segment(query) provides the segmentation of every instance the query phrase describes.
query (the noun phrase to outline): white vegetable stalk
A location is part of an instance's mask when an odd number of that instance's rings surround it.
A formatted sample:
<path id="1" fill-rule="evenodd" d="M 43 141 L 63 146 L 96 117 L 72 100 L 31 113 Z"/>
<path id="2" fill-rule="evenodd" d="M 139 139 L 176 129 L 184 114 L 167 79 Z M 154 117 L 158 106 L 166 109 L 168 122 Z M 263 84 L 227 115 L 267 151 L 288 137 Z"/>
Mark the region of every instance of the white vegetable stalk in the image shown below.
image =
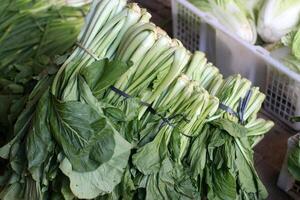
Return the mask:
<path id="1" fill-rule="evenodd" d="M 142 84 L 143 86 L 143 81 L 148 80 L 147 83 L 155 77 L 159 72 L 159 71 L 164 70 L 166 66 L 167 67 L 172 64 L 174 58 L 173 55 L 177 48 L 180 48 L 177 46 L 170 46 L 172 45 L 171 41 L 169 37 L 163 37 L 159 39 L 158 39 L 156 43 L 153 46 L 147 53 L 144 58 L 144 59 L 139 67 L 136 72 L 132 85 L 128 88 L 128 92 L 132 92 L 134 88 L 138 87 Z M 140 77 L 136 75 L 138 73 L 140 73 Z"/>
<path id="2" fill-rule="evenodd" d="M 81 39 L 80 42 L 84 47 L 90 46 L 91 43 L 99 31 L 101 31 L 101 29 L 107 21 L 114 17 L 117 13 L 114 15 L 111 14 L 114 13 L 119 2 L 121 4 L 119 5 L 124 5 L 123 9 L 124 8 L 126 4 L 126 0 L 120 2 L 116 0 L 111 1 L 103 0 L 103 3 L 101 1 L 100 6 L 104 8 L 102 9 L 96 9 L 96 12 L 92 19 L 93 19 L 90 23 L 88 28 L 84 35 L 86 35 L 89 37 L 84 37 L 82 41 Z M 106 5 L 103 6 L 104 2 Z"/>
<path id="3" fill-rule="evenodd" d="M 80 7 L 84 5 L 88 4 L 92 2 L 92 0 L 64 0 L 66 5 L 74 7 Z"/>
<path id="4" fill-rule="evenodd" d="M 124 43 L 126 44 L 120 48 L 121 50 L 117 52 L 116 59 L 118 59 L 124 61 L 129 61 L 131 57 L 135 51 L 139 46 L 149 35 L 150 33 L 152 36 L 151 32 L 155 30 L 155 28 L 154 26 L 147 28 L 149 27 L 146 27 L 149 24 L 145 25 L 145 28 L 140 31 L 139 29 L 135 34 L 133 34 L 131 38 L 127 38 L 128 43 Z"/>
<path id="5" fill-rule="evenodd" d="M 122 52 L 127 50 L 125 48 L 129 46 L 131 41 L 140 33 L 143 31 L 145 31 L 148 29 L 154 30 L 155 29 L 155 25 L 151 23 L 148 22 L 150 21 L 144 21 L 147 19 L 143 19 L 143 15 L 144 17 L 143 13 L 141 17 L 138 22 L 138 23 L 135 24 L 128 29 L 124 35 L 124 36 L 121 41 L 118 50 L 118 55 L 122 55 L 123 54 Z M 148 16 L 147 14 L 146 16 Z"/>
<path id="6" fill-rule="evenodd" d="M 191 80 L 199 81 L 199 80 L 201 77 L 201 72 L 205 69 L 203 69 L 205 66 L 207 62 L 207 59 L 205 58 L 205 54 L 199 51 L 196 51 L 193 55 L 190 63 L 189 64 L 185 73 Z"/>
<path id="7" fill-rule="evenodd" d="M 159 105 L 163 107 L 168 106 L 168 103 L 169 105 L 171 101 L 174 101 L 175 97 L 188 85 L 190 80 L 189 79 L 185 74 L 182 74 L 177 80 L 174 86 L 174 87 L 171 88 L 169 93 L 167 93 L 166 97 L 162 105 Z"/>
<path id="8" fill-rule="evenodd" d="M 149 68 L 147 67 L 151 67 L 152 63 L 157 60 L 158 57 L 165 51 L 169 48 L 170 48 L 171 43 L 171 39 L 165 34 L 167 33 L 161 30 L 161 29 L 157 27 L 156 30 L 158 39 L 148 52 L 143 57 L 142 61 L 139 66 L 137 70 L 134 75 L 134 80 L 136 80 L 145 74 L 145 71 Z M 136 86 L 131 86 L 134 87 Z"/>
<path id="9" fill-rule="evenodd" d="M 100 1 L 98 0 L 94 0 L 91 6 L 91 10 L 86 18 L 87 23 L 85 25 L 82 29 L 78 37 L 78 41 L 83 46 L 81 47 L 78 46 L 69 57 L 65 62 L 56 75 L 51 88 L 53 95 L 61 95 L 56 93 L 59 86 L 63 88 L 66 83 L 59 83 L 59 80 L 64 72 L 69 75 L 73 73 L 66 73 L 67 71 L 72 72 L 77 65 L 76 63 L 72 62 L 75 59 L 79 60 L 83 57 L 87 55 L 86 51 L 82 47 L 86 47 L 94 38 L 98 32 L 100 32 L 103 27 L 109 18 L 114 16 L 111 14 L 120 1 L 118 0 L 104 0 Z M 124 8 L 126 4 L 126 0 L 124 0 Z M 122 3 L 119 5 L 123 5 Z"/>
<path id="10" fill-rule="evenodd" d="M 214 79 L 219 73 L 219 69 L 215 67 L 212 65 L 208 64 L 203 72 L 200 79 L 199 80 L 200 85 L 206 89 L 208 88 L 208 87 Z"/>
<path id="11" fill-rule="evenodd" d="M 132 89 L 132 94 L 136 94 L 142 91 L 144 87 L 145 88 L 151 86 L 156 87 L 160 82 L 163 78 L 163 77 L 167 72 L 171 66 L 174 60 L 174 57 L 171 55 L 166 54 L 163 56 L 168 56 L 164 59 L 160 59 L 152 65 L 150 65 L 152 70 L 153 71 L 147 71 L 148 74 L 149 72 L 148 76 L 144 76 L 138 79 L 137 81 L 141 83 L 133 90 Z M 166 53 L 170 53 L 169 51 Z"/>
<path id="12" fill-rule="evenodd" d="M 184 47 L 182 47 L 175 51 L 174 56 L 174 61 L 167 75 L 159 85 L 154 92 L 153 96 L 149 100 L 149 102 L 151 102 L 155 100 L 159 94 L 167 88 L 176 78 L 181 72 L 188 62 L 190 57 L 187 51 Z"/>
<path id="13" fill-rule="evenodd" d="M 265 95 L 263 93 L 259 92 L 259 88 L 255 87 L 251 89 L 252 94 L 245 112 L 245 117 L 244 115 L 245 120 L 252 119 L 256 119 L 257 114 L 261 108 L 263 102 L 265 98 Z"/>
<path id="14" fill-rule="evenodd" d="M 189 60 L 190 56 L 187 50 L 183 47 L 171 47 L 166 53 L 166 55 L 162 55 L 163 57 L 167 56 L 166 58 L 162 60 L 162 64 L 161 61 L 157 62 L 160 65 L 154 65 L 152 66 L 157 66 L 159 71 L 154 73 L 152 77 L 150 78 L 154 81 L 153 83 L 153 95 L 145 102 L 149 103 L 153 103 L 172 83 L 180 74 L 185 66 L 186 66 Z M 139 114 L 139 118 L 141 118 L 147 108 L 144 107 L 140 110 Z M 156 80 L 153 80 L 153 78 L 156 78 Z M 177 45 L 177 41 L 175 44 Z M 172 56 L 169 58 L 167 57 Z"/>
<path id="15" fill-rule="evenodd" d="M 181 129 L 182 133 L 181 135 L 180 133 L 180 150 L 179 157 L 176 159 L 180 162 L 185 156 L 191 139 L 190 140 L 189 136 L 195 136 L 200 133 L 196 131 L 194 131 L 198 128 L 202 127 L 205 122 L 205 120 L 209 114 L 213 115 L 216 111 L 218 107 L 218 101 L 214 98 L 210 96 L 204 88 L 198 88 L 194 93 L 191 99 L 193 99 L 194 100 L 189 103 L 191 104 L 186 104 L 186 106 L 182 106 L 184 110 L 185 111 L 182 111 L 189 120 L 189 122 L 183 122 L 178 125 L 180 131 Z"/>
<path id="16" fill-rule="evenodd" d="M 274 128 L 274 123 L 271 121 L 269 121 L 262 119 L 259 118 L 245 125 L 245 127 L 247 130 L 247 136 L 249 139 L 251 146 L 251 148 L 255 147 L 264 137 L 264 134 L 272 129 L 273 126 Z"/>
<path id="17" fill-rule="evenodd" d="M 233 98 L 230 99 L 231 103 L 230 103 L 231 105 L 229 106 L 236 107 L 236 109 L 239 105 L 239 102 L 241 98 L 245 98 L 246 95 L 249 90 L 250 90 L 251 86 L 252 83 L 248 80 L 244 78 L 243 77 L 239 83 L 238 87 L 234 91 L 235 95 L 232 95 Z"/>
<path id="18" fill-rule="evenodd" d="M 197 84 L 196 82 L 192 81 L 193 82 L 189 82 L 189 84 L 179 93 L 178 98 L 176 98 L 174 102 L 173 102 L 169 104 L 173 105 L 171 109 L 170 110 L 171 113 L 173 113 L 177 110 L 178 113 L 182 112 L 185 106 L 181 104 L 185 102 L 187 105 L 188 103 L 188 101 L 192 95 Z"/>
<path id="19" fill-rule="evenodd" d="M 131 37 L 127 38 L 124 37 L 122 42 L 120 43 L 124 45 L 120 46 L 116 55 L 116 59 L 121 60 L 126 62 L 131 61 L 133 62 L 133 66 L 124 74 L 121 77 L 115 84 L 115 88 L 116 87 L 121 90 L 125 91 L 130 84 L 132 80 L 133 76 L 135 72 L 139 66 L 139 64 L 144 54 L 152 47 L 156 40 L 156 32 L 155 25 L 154 25 L 150 23 L 145 23 L 140 26 L 133 32 L 130 28 L 127 32 L 132 32 Z M 111 94 L 110 97 L 111 99 Z"/>
<path id="20" fill-rule="evenodd" d="M 216 96 L 223 83 L 224 79 L 223 81 L 223 76 L 220 74 L 218 74 L 218 75 L 214 77 L 213 81 L 212 81 L 207 89 L 210 94 L 214 96 Z"/>
<path id="21" fill-rule="evenodd" d="M 109 23 L 106 23 L 103 27 L 100 32 L 96 33 L 95 38 L 93 38 L 93 42 L 90 45 L 82 46 L 90 51 L 95 54 L 98 58 L 102 58 L 105 57 L 107 50 L 112 42 L 117 36 L 122 28 L 126 20 L 126 18 L 128 14 L 128 9 L 125 9 L 109 21 Z M 84 65 L 86 66 L 90 64 L 95 61 L 95 58 L 85 52 L 85 51 L 81 53 L 83 54 L 84 58 L 78 68 L 79 68 Z"/>
<path id="22" fill-rule="evenodd" d="M 267 121 L 263 119 L 259 118 L 260 119 L 257 119 L 252 122 L 245 125 L 245 128 L 247 128 L 247 136 L 258 136 L 262 135 L 271 129 L 274 125 L 274 123 L 270 121 Z"/>
<path id="23" fill-rule="evenodd" d="M 129 28 L 135 24 L 141 19 L 143 14 L 140 8 L 136 3 L 133 3 L 128 5 L 128 13 L 125 24 L 119 33 L 117 37 L 110 46 L 107 52 L 107 56 L 108 58 L 112 58 L 115 54 L 124 35 Z"/>
<path id="24" fill-rule="evenodd" d="M 282 37 L 288 33 L 299 23 L 300 17 L 300 0 L 266 0 L 263 7 L 259 14 L 258 22 L 258 26 L 257 30 L 262 39 L 266 42 L 271 43 L 279 41 Z"/>

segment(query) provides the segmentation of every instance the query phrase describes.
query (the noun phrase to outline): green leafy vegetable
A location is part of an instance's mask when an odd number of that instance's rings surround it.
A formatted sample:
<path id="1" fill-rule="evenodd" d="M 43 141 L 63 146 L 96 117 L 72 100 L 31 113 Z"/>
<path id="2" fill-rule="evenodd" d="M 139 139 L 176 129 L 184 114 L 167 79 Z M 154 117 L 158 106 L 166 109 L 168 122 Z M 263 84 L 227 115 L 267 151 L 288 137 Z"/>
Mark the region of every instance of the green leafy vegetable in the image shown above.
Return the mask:
<path id="1" fill-rule="evenodd" d="M 2 130 L 5 130 L 7 137 L 12 137 L 12 128 L 18 116 L 24 108 L 28 96 L 39 79 L 45 74 L 51 74 L 55 73 L 58 67 L 58 57 L 68 52 L 75 43 L 80 30 L 83 24 L 84 14 L 86 7 L 82 7 L 74 8 L 72 2 L 57 0 L 48 1 L 46 0 L 39 0 L 35 1 L 27 0 L 3 0 L 0 6 L 1 13 L 0 26 L 0 94 L 4 99 L 0 98 L 0 103 L 7 109 L 1 111 L 0 125 Z"/>
<path id="2" fill-rule="evenodd" d="M 17 199 L 33 200 L 48 199 L 104 199 L 195 199 L 206 198 L 210 200 L 221 199 L 265 199 L 267 194 L 253 166 L 253 148 L 273 125 L 272 122 L 256 118 L 265 97 L 256 87 L 251 87 L 251 82 L 237 74 L 224 79 L 217 68 L 208 62 L 202 52 L 190 53 L 178 40 L 169 38 L 165 32 L 149 22 L 150 14 L 135 4 L 127 4 L 125 0 L 103 0 L 94 2 L 79 36 L 77 44 L 72 53 L 61 57 L 60 67 L 58 71 L 42 74 L 38 82 L 28 97 L 25 108 L 14 125 L 13 138 L 0 149 L 0 156 L 10 162 L 1 181 L 4 188 L 0 195 L 2 199 L 12 200 Z M 20 88 L 10 85 L 15 91 L 20 92 Z M 25 77 L 28 73 L 22 72 L 20 76 Z"/>
<path id="3" fill-rule="evenodd" d="M 300 143 L 297 144 L 299 145 L 295 147 L 290 153 L 288 159 L 288 169 L 290 173 L 291 173 L 296 180 L 300 180 L 300 172 L 299 174 L 300 166 Z"/>

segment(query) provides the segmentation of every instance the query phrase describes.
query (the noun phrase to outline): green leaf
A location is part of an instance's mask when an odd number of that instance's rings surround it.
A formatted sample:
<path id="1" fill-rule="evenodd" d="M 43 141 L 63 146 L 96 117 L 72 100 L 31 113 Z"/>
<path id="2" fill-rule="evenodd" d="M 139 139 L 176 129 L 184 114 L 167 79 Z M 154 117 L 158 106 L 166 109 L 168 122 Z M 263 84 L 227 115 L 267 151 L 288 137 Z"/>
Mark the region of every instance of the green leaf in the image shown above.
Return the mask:
<path id="1" fill-rule="evenodd" d="M 96 169 L 103 163 L 109 160 L 113 154 L 115 146 L 115 142 L 113 137 L 114 133 L 114 129 L 108 123 L 106 118 L 102 116 L 89 105 L 78 102 L 61 102 L 52 97 L 52 109 L 50 117 L 50 125 L 52 134 L 63 149 L 64 152 L 72 164 L 73 169 L 82 172 L 91 171 Z"/>
<path id="2" fill-rule="evenodd" d="M 121 109 L 111 106 L 112 107 L 108 107 L 104 108 L 104 114 L 110 118 L 112 118 L 117 121 L 119 122 L 123 122 L 126 121 L 126 116 L 125 114 Z"/>
<path id="3" fill-rule="evenodd" d="M 21 193 L 23 188 L 22 189 L 22 185 L 19 183 L 15 183 L 13 184 L 8 186 L 4 189 L 1 191 L 0 195 L 0 199 L 5 200 L 19 200 L 21 199 L 20 196 Z"/>
<path id="4" fill-rule="evenodd" d="M 161 166 L 162 161 L 164 160 L 167 155 L 168 150 L 167 147 L 172 128 L 165 126 L 158 132 L 154 140 L 149 143 L 138 149 L 137 153 L 133 155 L 132 160 L 132 161 L 136 168 L 144 174 L 147 175 L 158 172 Z"/>
<path id="5" fill-rule="evenodd" d="M 247 139 L 248 138 L 242 138 L 240 139 L 236 139 L 236 165 L 238 172 L 238 181 L 239 179 L 241 189 L 249 194 L 251 194 L 257 198 L 260 199 L 266 199 L 268 195 L 268 192 L 259 178 L 256 171 L 255 172 L 253 157 L 253 152 Z"/>
<path id="6" fill-rule="evenodd" d="M 29 66 L 25 64 L 26 65 L 15 64 L 16 71 L 17 69 L 18 71 L 18 72 L 15 77 L 15 82 L 19 83 L 23 83 L 24 84 L 30 80 L 31 78 L 32 80 L 33 72 L 30 66 Z"/>
<path id="7" fill-rule="evenodd" d="M 47 119 L 49 108 L 48 110 L 49 104 L 49 92 L 45 92 L 45 93 L 42 97 L 40 102 L 38 103 L 34 118 L 33 119 L 33 128 L 29 131 L 28 136 L 26 139 L 26 152 L 28 163 L 28 167 L 30 171 L 33 168 L 38 168 L 46 159 L 48 155 L 48 152 L 52 151 L 53 147 L 52 138 L 49 128 L 47 124 L 48 121 L 48 117 Z"/>
<path id="8" fill-rule="evenodd" d="M 292 52 L 295 57 L 300 60 L 300 28 L 295 35 L 294 38 L 292 45 Z"/>
<path id="9" fill-rule="evenodd" d="M 177 165 L 167 158 L 162 161 L 162 166 L 158 173 L 155 173 L 149 176 L 146 187 L 146 200 L 161 199 L 180 199 L 184 200 L 193 199 L 200 199 L 195 186 L 187 172 L 183 166 Z"/>
<path id="10" fill-rule="evenodd" d="M 202 173 L 206 165 L 207 153 L 207 145 L 209 134 L 209 126 L 206 126 L 202 132 L 197 137 L 193 142 L 189 153 L 189 161 L 192 173 L 193 173 L 193 177 L 197 177 L 198 175 L 202 175 Z"/>
<path id="11" fill-rule="evenodd" d="M 20 115 L 14 127 L 14 132 L 15 134 L 13 139 L 6 144 L 0 148 L 0 157 L 2 157 L 4 159 L 8 159 L 10 155 L 9 156 L 12 146 L 16 143 L 17 143 L 23 138 L 27 131 L 33 116 L 33 113 L 35 109 L 33 106 L 28 106 Z"/>
<path id="12" fill-rule="evenodd" d="M 124 200 L 130 200 L 134 199 L 134 195 L 136 188 L 133 181 L 131 176 L 130 169 L 128 166 L 125 171 L 124 175 L 120 184 L 116 188 L 114 192 L 114 193 L 117 193 L 119 197 L 118 198 L 119 200 L 121 196 L 121 199 Z M 116 191 L 117 189 L 117 192 L 115 192 Z"/>
<path id="13" fill-rule="evenodd" d="M 252 170 L 249 166 L 243 155 L 241 151 L 237 148 L 236 151 L 236 165 L 238 169 L 238 178 L 240 182 L 240 184 L 243 190 L 245 190 L 249 193 L 256 193 L 256 185 L 254 179 Z"/>
<path id="14" fill-rule="evenodd" d="M 131 67 L 131 64 L 128 64 L 124 62 L 115 60 L 111 61 L 107 59 L 102 59 L 104 60 L 96 61 L 87 67 L 82 69 L 81 73 L 85 79 L 96 97 L 102 94 L 105 89 L 106 89 L 115 83 L 121 76 L 123 74 Z"/>
<path id="15" fill-rule="evenodd" d="M 17 120 L 14 125 L 14 134 L 12 139 L 7 144 L 0 148 L 0 157 L 5 158 L 3 159 L 8 159 L 9 157 L 10 152 L 13 145 L 23 139 L 27 132 L 34 114 L 36 107 L 37 102 L 39 101 L 42 96 L 48 89 L 50 83 L 52 79 L 51 77 L 46 76 L 38 82 L 36 86 L 32 91 L 28 98 L 28 100 L 26 104 L 26 107 L 23 112 L 19 115 Z"/>
<path id="16" fill-rule="evenodd" d="M 87 83 L 92 90 L 94 89 L 99 79 L 100 81 L 102 76 L 103 76 L 104 70 L 105 67 L 108 62 L 108 59 L 101 59 L 103 60 L 96 61 L 94 62 L 90 65 L 81 69 L 81 74 L 84 78 Z"/>
<path id="17" fill-rule="evenodd" d="M 247 129 L 241 125 L 239 124 L 226 119 L 218 119 L 213 122 L 214 125 L 221 129 L 226 131 L 227 133 L 236 138 L 238 138 L 246 136 L 247 133 Z"/>
<path id="18" fill-rule="evenodd" d="M 122 194 L 124 200 L 129 200 L 133 199 L 134 193 L 136 189 L 136 188 L 133 181 L 131 177 L 131 174 L 128 167 L 127 170 L 125 172 L 122 182 L 122 192 L 123 196 Z"/>
<path id="19" fill-rule="evenodd" d="M 296 180 L 300 181 L 300 147 L 296 147 L 298 148 L 293 149 L 290 153 L 288 157 L 288 169 L 289 171 Z"/>
<path id="20" fill-rule="evenodd" d="M 296 116 L 298 117 L 294 117 L 293 116 L 292 121 L 296 122 L 300 122 L 300 117 Z"/>
<path id="21" fill-rule="evenodd" d="M 13 100 L 12 102 L 12 106 L 11 104 L 8 117 L 9 122 L 12 124 L 14 124 L 17 119 L 22 111 L 24 110 L 28 96 L 24 96 L 22 97 L 18 97 L 18 98 Z"/>
<path id="22" fill-rule="evenodd" d="M 218 198 L 217 199 L 223 200 L 236 199 L 236 181 L 234 175 L 229 172 L 229 170 L 212 168 L 214 169 L 212 171 L 212 176 L 213 184 L 212 186 L 214 195 Z"/>
<path id="23" fill-rule="evenodd" d="M 69 180 L 66 180 L 68 179 L 64 176 L 62 180 L 61 187 L 61 193 L 64 199 L 65 200 L 73 200 L 75 197 L 71 190 L 70 189 L 69 184 L 70 186 Z"/>
<path id="24" fill-rule="evenodd" d="M 15 101 L 21 101 L 24 99 L 19 95 L 5 94 L 0 94 L 0 105 L 2 105 L 0 108 L 0 125 L 3 126 L 7 126 L 11 124 L 8 122 L 11 122 L 10 119 L 9 115 L 11 112 L 11 108 L 13 107 Z M 16 110 L 16 116 L 17 115 L 21 112 L 17 111 Z M 11 114 L 15 114 L 15 113 L 13 113 Z M 5 131 L 3 130 L 2 130 L 3 132 Z M 7 136 L 9 136 L 8 133 Z M 0 92 L 1 93 L 1 90 Z"/>
<path id="25" fill-rule="evenodd" d="M 130 153 L 131 145 L 118 134 L 116 132 L 113 136 L 115 143 L 115 148 L 112 156 L 110 160 L 104 163 L 97 168 L 93 171 L 87 172 L 79 172 L 72 169 L 72 165 L 66 157 L 61 163 L 60 168 L 65 175 L 69 177 L 70 181 L 70 187 L 73 194 L 77 197 L 81 199 L 90 199 L 98 197 L 96 196 L 107 194 L 112 192 L 116 185 L 120 184 L 124 172 L 127 165 Z"/>

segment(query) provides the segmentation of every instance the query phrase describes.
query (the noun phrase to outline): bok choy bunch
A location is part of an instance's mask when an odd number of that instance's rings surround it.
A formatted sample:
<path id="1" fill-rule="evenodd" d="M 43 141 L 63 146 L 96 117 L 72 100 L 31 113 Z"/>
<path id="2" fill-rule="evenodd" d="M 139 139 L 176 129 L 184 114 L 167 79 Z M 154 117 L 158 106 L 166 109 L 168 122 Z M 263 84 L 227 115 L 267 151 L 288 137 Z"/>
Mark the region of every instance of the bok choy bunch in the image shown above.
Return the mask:
<path id="1" fill-rule="evenodd" d="M 289 152 L 288 159 L 288 169 L 289 171 L 296 180 L 298 181 L 300 180 L 300 176 L 299 172 L 300 168 L 300 142 L 299 137 L 295 136 L 296 141 L 296 146 Z M 294 117 L 292 120 L 295 122 L 300 122 L 300 117 Z"/>
<path id="2" fill-rule="evenodd" d="M 15 121 L 18 115 L 23 108 L 28 95 L 29 94 L 39 78 L 39 74 L 55 73 L 59 61 L 57 56 L 65 54 L 75 44 L 77 36 L 84 21 L 84 14 L 88 7 L 82 7 L 74 8 L 72 4 L 67 4 L 63 1 L 53 1 L 39 0 L 35 1 L 29 0 L 2 0 L 0 7 L 0 33 L 1 37 L 0 42 L 0 101 L 2 106 L 0 123 L 2 131 L 11 132 L 10 127 Z"/>
<path id="3" fill-rule="evenodd" d="M 236 112 L 236 114 L 229 113 L 223 109 L 219 109 L 204 126 L 199 135 L 192 140 L 191 148 L 188 157 L 188 162 L 194 177 L 201 186 L 202 192 L 210 199 L 265 199 L 267 195 L 265 188 L 259 179 L 254 167 L 253 160 L 253 152 L 252 147 L 260 141 L 264 134 L 274 126 L 273 122 L 257 119 L 257 115 L 265 96 L 259 92 L 257 87 L 251 88 L 251 83 L 247 80 L 238 75 L 223 80 L 222 86 L 217 90 L 216 95 L 221 103 L 228 108 L 232 108 L 231 112 Z M 243 111 L 241 109 L 241 105 L 245 105 Z M 240 101 L 246 97 L 247 101 Z M 226 188 L 221 186 L 226 184 Z"/>
<path id="4" fill-rule="evenodd" d="M 44 73 L 27 100 L 25 110 L 19 115 L 14 127 L 14 138 L 0 149 L 0 156 L 10 162 L 0 182 L 4 189 L 0 194 L 0 198 L 4 200 L 23 199 L 27 200 L 44 199 L 189 199 L 207 198 L 211 200 L 218 199 L 266 199 L 266 193 L 253 166 L 253 153 L 252 148 L 272 126 L 272 122 L 256 118 L 264 97 L 257 88 L 252 88 L 249 81 L 237 75 L 224 80 L 218 69 L 206 60 L 205 55 L 200 52 L 191 53 L 178 40 L 170 38 L 165 32 L 149 21 L 151 16 L 147 11 L 125 0 L 94 0 L 78 38 L 75 47 L 55 74 Z"/>

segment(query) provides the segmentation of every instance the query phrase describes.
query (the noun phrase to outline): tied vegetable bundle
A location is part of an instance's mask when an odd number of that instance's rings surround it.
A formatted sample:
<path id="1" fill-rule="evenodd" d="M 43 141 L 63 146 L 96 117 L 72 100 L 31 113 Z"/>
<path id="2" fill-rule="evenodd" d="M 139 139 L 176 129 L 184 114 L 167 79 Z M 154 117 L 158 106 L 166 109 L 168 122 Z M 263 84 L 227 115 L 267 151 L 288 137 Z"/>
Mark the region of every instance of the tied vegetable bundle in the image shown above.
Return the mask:
<path id="1" fill-rule="evenodd" d="M 300 148 L 300 141 L 298 141 L 297 144 L 294 149 L 292 149 L 288 156 L 288 169 L 289 171 L 292 175 L 297 181 L 300 181 Z M 300 117 L 299 116 L 292 119 L 296 122 L 300 122 Z"/>
<path id="2" fill-rule="evenodd" d="M 0 101 L 1 105 L 0 114 L 0 121 L 1 131 L 8 133 L 12 132 L 11 127 L 22 110 L 29 94 L 36 83 L 40 78 L 39 74 L 44 73 L 48 73 L 52 74 L 56 72 L 59 63 L 62 58 L 58 59 L 56 55 L 63 55 L 73 46 L 83 24 L 84 18 L 84 13 L 87 9 L 83 7 L 74 8 L 72 2 L 68 4 L 61 0 L 54 0 L 50 1 L 46 0 L 2 0 L 0 7 L 0 95 Z"/>
<path id="3" fill-rule="evenodd" d="M 134 4 L 129 4 L 124 0 L 97 0 L 93 2 L 85 24 L 79 35 L 77 46 L 55 75 L 45 74 L 30 95 L 25 109 L 19 117 L 14 128 L 15 137 L 7 144 L 0 149 L 0 156 L 10 161 L 2 181 L 4 188 L 0 195 L 1 199 L 164 199 L 198 199 L 206 197 L 210 199 L 265 199 L 267 194 L 254 169 L 252 147 L 259 142 L 267 131 L 273 126 L 272 122 L 256 118 L 265 96 L 247 80 L 238 75 L 224 79 L 217 68 L 207 61 L 204 54 L 200 52 L 191 53 L 183 47 L 180 41 L 171 38 L 162 30 L 149 22 L 151 15 Z"/>

